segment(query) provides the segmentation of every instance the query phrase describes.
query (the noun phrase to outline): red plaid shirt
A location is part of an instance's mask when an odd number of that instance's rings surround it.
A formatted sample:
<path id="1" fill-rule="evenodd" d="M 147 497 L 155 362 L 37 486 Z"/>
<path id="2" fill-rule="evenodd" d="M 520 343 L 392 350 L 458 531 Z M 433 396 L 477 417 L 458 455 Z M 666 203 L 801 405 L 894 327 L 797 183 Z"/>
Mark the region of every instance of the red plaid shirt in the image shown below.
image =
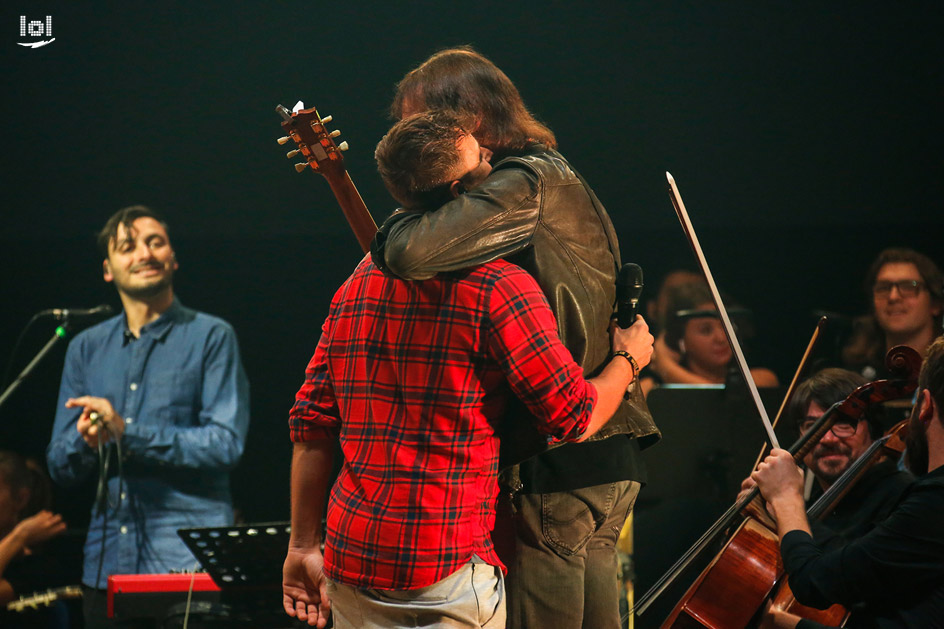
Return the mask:
<path id="1" fill-rule="evenodd" d="M 319 342 L 290 415 L 290 431 L 293 442 L 339 438 L 345 460 L 329 499 L 324 569 L 330 578 L 353 586 L 386 589 L 413 589 L 433 584 L 456 571 L 476 553 L 491 565 L 502 566 L 490 540 L 497 486 L 498 440 L 494 431 L 513 395 L 521 399 L 541 424 L 540 428 L 552 439 L 574 440 L 586 429 L 597 395 L 558 338 L 554 316 L 534 279 L 520 268 L 502 260 L 418 283 L 387 278 L 370 263 L 368 255 L 335 295 Z"/>

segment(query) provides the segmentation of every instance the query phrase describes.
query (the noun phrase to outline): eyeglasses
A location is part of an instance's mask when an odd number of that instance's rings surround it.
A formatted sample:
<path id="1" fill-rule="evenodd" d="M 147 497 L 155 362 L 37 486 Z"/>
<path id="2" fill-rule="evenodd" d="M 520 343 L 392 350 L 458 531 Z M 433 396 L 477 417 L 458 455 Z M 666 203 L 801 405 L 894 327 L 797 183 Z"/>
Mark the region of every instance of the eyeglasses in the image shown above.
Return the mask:
<path id="1" fill-rule="evenodd" d="M 846 438 L 850 437 L 856 433 L 858 424 L 854 424 L 847 422 L 837 422 L 832 425 L 830 430 L 836 438 Z M 813 419 L 808 419 L 801 423 L 799 427 L 801 435 L 807 433 L 814 425 L 817 420 Z"/>
<path id="2" fill-rule="evenodd" d="M 900 280 L 898 281 L 878 281 L 873 286 L 873 295 L 885 298 L 889 296 L 893 287 L 897 288 L 899 293 L 903 297 L 916 297 L 925 286 L 924 281 L 914 280 Z"/>

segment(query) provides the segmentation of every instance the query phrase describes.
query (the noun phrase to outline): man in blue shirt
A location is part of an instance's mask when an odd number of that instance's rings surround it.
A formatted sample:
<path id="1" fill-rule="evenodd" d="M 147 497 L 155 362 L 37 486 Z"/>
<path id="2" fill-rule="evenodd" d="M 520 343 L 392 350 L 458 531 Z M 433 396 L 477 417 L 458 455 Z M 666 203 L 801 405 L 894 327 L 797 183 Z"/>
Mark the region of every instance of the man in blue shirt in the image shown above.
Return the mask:
<path id="1" fill-rule="evenodd" d="M 174 297 L 172 279 L 178 265 L 162 218 L 144 206 L 132 206 L 113 214 L 99 235 L 98 244 L 102 251 L 104 280 L 115 284 L 125 312 L 77 335 L 68 348 L 59 395 L 59 404 L 47 457 L 51 477 L 58 483 L 71 486 L 99 472 L 99 457 L 112 447 L 121 457 L 112 456 L 107 482 L 93 511 L 85 546 L 86 626 L 101 626 L 104 621 L 104 589 L 110 574 L 157 573 L 193 568 L 195 560 L 176 534 L 178 528 L 228 525 L 233 519 L 228 473 L 240 460 L 248 428 L 248 387 L 233 328 L 223 320 L 185 307 Z"/>

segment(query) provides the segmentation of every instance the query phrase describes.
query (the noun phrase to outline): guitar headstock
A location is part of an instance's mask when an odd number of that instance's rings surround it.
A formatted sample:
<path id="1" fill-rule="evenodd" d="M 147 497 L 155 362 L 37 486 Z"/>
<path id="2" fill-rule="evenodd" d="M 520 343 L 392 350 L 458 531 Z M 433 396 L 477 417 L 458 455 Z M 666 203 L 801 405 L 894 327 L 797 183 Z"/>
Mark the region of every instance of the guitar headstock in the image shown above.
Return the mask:
<path id="1" fill-rule="evenodd" d="M 328 131 L 324 124 L 332 120 L 331 116 L 321 117 L 316 108 L 302 109 L 303 105 L 299 103 L 293 112 L 281 105 L 276 106 L 276 110 L 283 119 L 281 125 L 288 135 L 278 139 L 278 143 L 284 145 L 292 139 L 298 147 L 286 153 L 289 159 L 301 154 L 306 161 L 295 164 L 296 172 L 302 172 L 308 167 L 330 178 L 344 173 L 345 169 L 341 152 L 348 149 L 347 141 L 336 144 L 334 138 L 340 135 L 340 130 Z"/>
<path id="2" fill-rule="evenodd" d="M 48 607 L 53 603 L 59 600 L 81 598 L 83 597 L 83 592 L 80 586 L 74 585 L 67 586 L 48 590 L 44 592 L 39 592 L 26 596 L 22 596 L 17 600 L 7 603 L 6 607 L 6 611 L 21 612 L 28 610 L 36 610 L 41 605 Z"/>

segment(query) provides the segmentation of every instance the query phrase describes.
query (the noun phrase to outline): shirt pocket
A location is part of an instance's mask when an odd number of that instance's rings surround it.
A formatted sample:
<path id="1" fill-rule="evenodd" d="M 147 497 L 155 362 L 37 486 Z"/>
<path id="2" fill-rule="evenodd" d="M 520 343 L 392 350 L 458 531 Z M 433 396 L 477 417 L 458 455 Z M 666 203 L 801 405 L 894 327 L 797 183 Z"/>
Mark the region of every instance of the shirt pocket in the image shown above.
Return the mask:
<path id="1" fill-rule="evenodd" d="M 187 369 L 162 369 L 154 373 L 150 378 L 148 388 L 145 392 L 145 404 L 153 409 L 155 413 L 163 422 L 175 425 L 197 425 L 199 421 L 200 401 L 199 375 L 190 373 Z"/>

